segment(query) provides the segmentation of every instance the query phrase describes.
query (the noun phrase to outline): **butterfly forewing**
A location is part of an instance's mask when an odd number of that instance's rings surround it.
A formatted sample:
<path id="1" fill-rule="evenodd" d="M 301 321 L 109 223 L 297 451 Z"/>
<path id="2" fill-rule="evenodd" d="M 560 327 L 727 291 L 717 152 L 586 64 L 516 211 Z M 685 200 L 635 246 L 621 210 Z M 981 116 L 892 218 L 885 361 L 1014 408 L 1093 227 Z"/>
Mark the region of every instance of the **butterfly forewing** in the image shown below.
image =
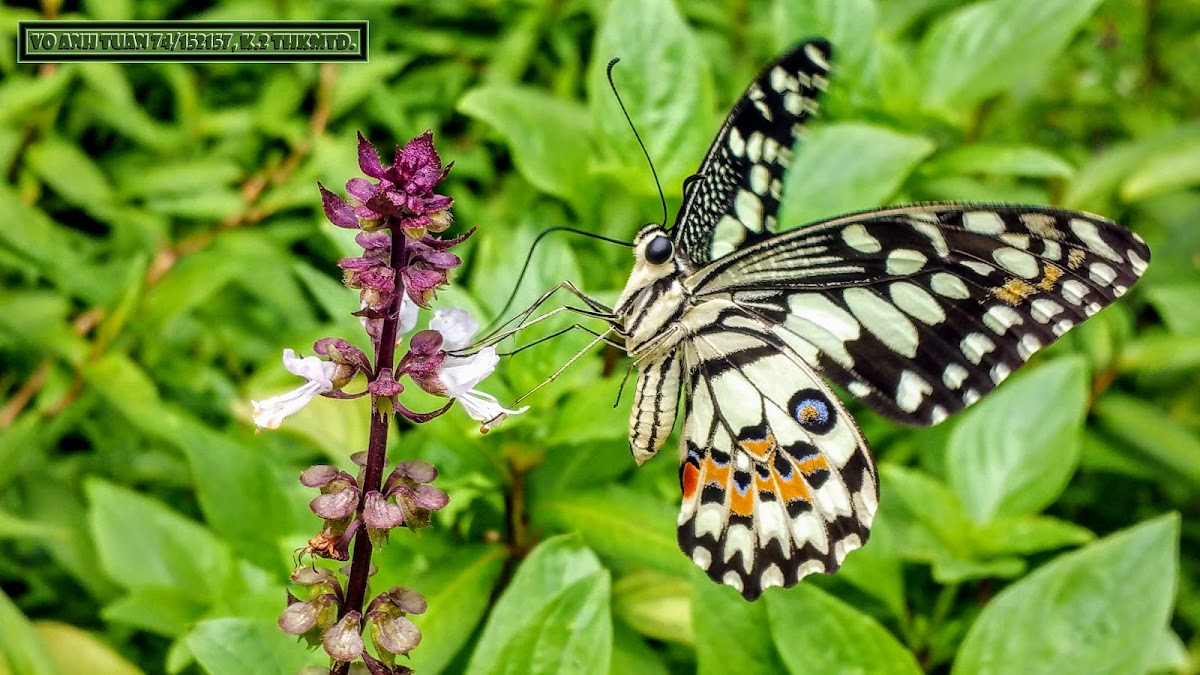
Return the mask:
<path id="1" fill-rule="evenodd" d="M 1138 236 L 1099 216 L 1045 207 L 956 204 L 930 204 L 849 215 L 793 231 L 719 261 L 687 280 L 697 296 L 730 294 L 740 306 L 750 309 L 810 365 L 881 413 L 908 424 L 934 424 L 981 398 L 1043 347 L 1126 292 L 1146 267 L 1150 252 Z"/>
<path id="2" fill-rule="evenodd" d="M 734 106 L 710 148 L 686 194 L 674 227 L 677 248 L 697 267 L 746 245 L 765 239 L 775 232 L 784 174 L 788 166 L 796 137 L 803 125 L 816 111 L 819 93 L 826 87 L 832 49 L 827 40 L 813 39 L 802 43 L 762 71 Z"/>

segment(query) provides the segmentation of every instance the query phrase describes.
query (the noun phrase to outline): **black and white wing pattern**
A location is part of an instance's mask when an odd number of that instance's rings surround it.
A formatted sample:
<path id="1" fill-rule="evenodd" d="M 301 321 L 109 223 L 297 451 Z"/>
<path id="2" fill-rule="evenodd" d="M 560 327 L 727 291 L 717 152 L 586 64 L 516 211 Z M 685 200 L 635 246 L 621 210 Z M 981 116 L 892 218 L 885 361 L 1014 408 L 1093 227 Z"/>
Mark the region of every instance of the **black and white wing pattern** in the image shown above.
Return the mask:
<path id="1" fill-rule="evenodd" d="M 1041 349 L 1124 294 L 1146 270 L 1151 254 L 1139 236 L 1100 216 L 1050 207 L 992 204 L 928 203 L 849 214 L 773 235 L 790 148 L 825 84 L 832 52 L 828 42 L 814 39 L 801 44 L 762 72 L 732 110 L 691 185 L 672 234 L 653 224 L 637 234 L 633 272 L 615 307 L 612 323 L 641 367 L 630 428 L 631 448 L 639 464 L 657 453 L 675 422 L 675 405 L 682 391 L 685 409 L 679 455 L 682 502 L 677 534 L 680 548 L 713 579 L 754 600 L 769 586 L 792 586 L 810 572 L 836 572 L 848 552 L 866 544 L 877 505 L 878 481 L 866 442 L 850 414 L 825 382 L 829 380 L 891 419 L 914 425 L 933 425 L 985 396 Z"/>
<path id="2" fill-rule="evenodd" d="M 752 601 L 770 586 L 791 586 L 808 574 L 838 570 L 847 553 L 865 544 L 878 499 L 877 475 L 865 442 L 855 422 L 825 384 L 803 360 L 757 318 L 731 303 L 719 310 L 720 321 L 699 328 L 681 349 L 688 367 L 680 472 L 682 500 L 677 543 L 714 580 L 732 586 Z"/>
<path id="3" fill-rule="evenodd" d="M 813 368 L 880 413 L 905 424 L 934 425 L 986 395 L 1039 350 L 1125 293 L 1148 266 L 1149 250 L 1139 236 L 1100 216 L 1046 207 L 948 203 L 918 205 L 847 215 L 788 232 L 715 262 L 685 282 L 698 296 L 730 296 L 738 306 L 752 312 Z"/>
<path id="4" fill-rule="evenodd" d="M 775 232 L 784 174 L 790 162 L 793 145 L 805 122 L 817 111 L 818 95 L 827 87 L 832 47 L 824 39 L 812 39 L 802 43 L 762 71 L 736 103 L 722 126 L 688 189 L 672 230 L 676 249 L 684 254 L 693 266 L 699 267 L 740 247 L 768 238 Z"/>

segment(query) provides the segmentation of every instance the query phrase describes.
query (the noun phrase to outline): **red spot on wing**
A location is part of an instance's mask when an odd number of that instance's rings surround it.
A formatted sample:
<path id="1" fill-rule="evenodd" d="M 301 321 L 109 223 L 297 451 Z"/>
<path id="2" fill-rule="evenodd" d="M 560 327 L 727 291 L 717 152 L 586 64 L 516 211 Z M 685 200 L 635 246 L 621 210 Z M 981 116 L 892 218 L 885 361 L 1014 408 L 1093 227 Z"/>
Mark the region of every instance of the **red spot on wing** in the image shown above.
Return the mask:
<path id="1" fill-rule="evenodd" d="M 683 465 L 680 478 L 682 491 L 684 499 L 691 499 L 696 493 L 699 485 L 700 477 L 700 468 L 690 461 L 686 461 Z"/>

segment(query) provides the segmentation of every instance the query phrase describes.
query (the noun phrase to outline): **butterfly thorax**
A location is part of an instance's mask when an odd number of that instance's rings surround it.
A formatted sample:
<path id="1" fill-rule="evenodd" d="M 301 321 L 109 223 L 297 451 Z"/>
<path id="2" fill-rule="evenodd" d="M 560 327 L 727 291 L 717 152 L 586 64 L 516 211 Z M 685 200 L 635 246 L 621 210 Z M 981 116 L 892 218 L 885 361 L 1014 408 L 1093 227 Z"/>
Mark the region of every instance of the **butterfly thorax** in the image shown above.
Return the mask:
<path id="1" fill-rule="evenodd" d="M 626 349 L 630 356 L 638 359 L 669 351 L 682 339 L 677 323 L 691 302 L 683 282 L 685 271 L 675 256 L 669 239 L 660 227 L 654 225 L 645 227 L 634 240 L 635 263 L 626 285 L 617 301 L 614 312 L 614 326 L 626 339 Z"/>

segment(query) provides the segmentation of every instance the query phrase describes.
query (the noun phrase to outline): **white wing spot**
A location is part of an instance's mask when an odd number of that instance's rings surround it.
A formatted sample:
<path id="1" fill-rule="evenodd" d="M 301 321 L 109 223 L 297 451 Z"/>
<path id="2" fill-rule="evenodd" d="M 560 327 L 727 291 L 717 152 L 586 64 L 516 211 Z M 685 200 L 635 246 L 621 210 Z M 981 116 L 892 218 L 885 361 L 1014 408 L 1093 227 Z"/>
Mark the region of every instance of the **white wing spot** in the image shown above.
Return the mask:
<path id="1" fill-rule="evenodd" d="M 1046 324 L 1056 315 L 1062 312 L 1065 309 L 1060 305 L 1052 300 L 1045 298 L 1040 298 L 1033 301 L 1030 306 L 1030 314 L 1040 323 Z"/>
<path id="2" fill-rule="evenodd" d="M 928 238 L 935 251 L 939 257 L 946 258 L 949 254 L 949 248 L 945 240 L 943 233 L 934 225 L 922 222 L 912 223 L 914 229 Z M 931 214 L 920 212 L 909 214 L 910 218 L 918 220 L 923 220 L 922 216 L 929 216 L 936 223 L 936 218 Z"/>
<path id="3" fill-rule="evenodd" d="M 810 43 L 805 45 L 804 48 L 805 55 L 816 65 L 823 70 L 828 71 L 830 67 L 829 63 L 817 47 Z"/>
<path id="4" fill-rule="evenodd" d="M 762 204 L 760 199 L 750 191 L 742 189 L 738 191 L 734 204 L 734 210 L 738 220 L 748 229 L 754 232 L 762 232 L 763 228 L 762 211 Z"/>
<path id="5" fill-rule="evenodd" d="M 847 390 L 856 397 L 860 398 L 864 398 L 870 395 L 872 392 L 871 388 L 863 382 L 858 380 L 853 380 L 848 383 Z"/>
<path id="6" fill-rule="evenodd" d="M 1101 262 L 1094 262 L 1089 267 L 1089 275 L 1092 280 L 1101 285 L 1111 285 L 1116 278 L 1116 272 L 1108 264 Z"/>
<path id="7" fill-rule="evenodd" d="M 743 589 L 743 585 L 742 578 L 735 572 L 733 570 L 726 572 L 722 579 L 723 584 L 734 588 L 740 593 Z"/>
<path id="8" fill-rule="evenodd" d="M 963 401 L 965 406 L 970 406 L 981 398 L 979 392 L 974 389 L 968 389 L 963 395 Z"/>
<path id="9" fill-rule="evenodd" d="M 926 381 L 914 372 L 910 370 L 904 370 L 899 377 L 896 400 L 898 407 L 906 412 L 912 413 L 919 407 L 926 395 L 932 393 L 932 386 Z"/>
<path id="10" fill-rule="evenodd" d="M 1018 354 L 1023 360 L 1027 360 L 1037 351 L 1043 346 L 1040 341 L 1034 334 L 1026 334 L 1018 343 L 1017 348 Z"/>
<path id="11" fill-rule="evenodd" d="M 712 561 L 711 554 L 709 550 L 701 546 L 697 546 L 692 552 L 692 559 L 694 563 L 703 569 L 707 570 L 710 566 Z"/>
<path id="12" fill-rule="evenodd" d="M 915 357 L 919 341 L 919 336 L 915 326 L 911 322 L 901 311 L 869 289 L 860 287 L 852 287 L 843 290 L 843 297 L 848 307 L 864 326 L 889 348 L 898 354 L 911 358 Z"/>
<path id="13" fill-rule="evenodd" d="M 762 589 L 773 587 L 780 587 L 784 586 L 784 577 L 778 565 L 772 564 L 760 575 L 760 585 Z"/>
<path id="14" fill-rule="evenodd" d="M 848 226 L 842 229 L 842 237 L 847 246 L 864 253 L 876 253 L 881 251 L 882 247 L 879 241 L 869 233 L 865 227 L 861 224 L 856 223 Z"/>
<path id="15" fill-rule="evenodd" d="M 1064 319 L 1055 324 L 1052 328 L 1052 332 L 1057 336 L 1061 336 L 1075 326 L 1075 324 L 1072 320 Z"/>
<path id="16" fill-rule="evenodd" d="M 968 268 L 980 275 L 985 277 L 989 276 L 996 271 L 994 267 L 986 263 L 973 260 L 966 260 L 961 263 L 963 266 Z"/>
<path id="17" fill-rule="evenodd" d="M 1008 232 L 1001 234 L 999 238 L 1010 246 L 1023 250 L 1028 250 L 1031 239 L 1029 235 L 1024 234 L 1012 233 Z"/>
<path id="18" fill-rule="evenodd" d="M 935 325 L 945 320 L 946 315 L 943 309 L 936 299 L 922 288 L 912 283 L 906 282 L 896 282 L 889 285 L 889 294 L 894 304 L 907 314 L 928 325 Z"/>
<path id="19" fill-rule="evenodd" d="M 992 369 L 990 375 L 994 383 L 998 385 L 1006 379 L 1011 373 L 1010 367 L 1004 363 L 997 363 Z"/>
<path id="20" fill-rule="evenodd" d="M 762 153 L 764 141 L 764 137 L 761 132 L 755 131 L 750 136 L 746 144 L 746 156 L 751 162 L 756 163 L 760 162 L 762 158 Z"/>
<path id="21" fill-rule="evenodd" d="M 765 195 L 769 189 L 771 180 L 770 171 L 762 164 L 756 164 L 751 167 L 749 178 L 749 182 L 752 190 L 759 195 Z"/>
<path id="22" fill-rule="evenodd" d="M 918 251 L 909 249 L 896 249 L 887 255 L 886 270 L 888 274 L 899 276 L 908 276 L 922 269 L 928 259 Z"/>
<path id="23" fill-rule="evenodd" d="M 1127 251 L 1129 261 L 1134 272 L 1137 276 L 1141 276 L 1149 264 L 1140 257 L 1136 251 L 1132 250 Z"/>
<path id="24" fill-rule="evenodd" d="M 800 116 L 804 111 L 804 97 L 797 93 L 790 91 L 784 94 L 784 108 L 790 113 L 796 116 Z"/>
<path id="25" fill-rule="evenodd" d="M 960 344 L 960 348 L 964 355 L 974 364 L 979 364 L 985 355 L 995 349 L 995 344 L 992 340 L 982 333 L 970 333 L 963 338 Z"/>
<path id="26" fill-rule="evenodd" d="M 1016 275 L 1027 279 L 1031 279 L 1038 276 L 1041 270 L 1035 257 L 1024 251 L 1009 247 L 1000 247 L 993 251 L 992 257 L 997 263 L 1010 272 Z"/>
<path id="27" fill-rule="evenodd" d="M 934 292 L 941 296 L 953 299 L 965 299 L 971 296 L 964 282 L 954 275 L 944 272 L 940 272 L 933 275 L 931 279 L 931 287 Z"/>
<path id="28" fill-rule="evenodd" d="M 746 144 L 738 128 L 734 126 L 729 130 L 728 141 L 729 149 L 735 157 L 740 157 L 744 156 L 746 149 Z"/>
<path id="29" fill-rule="evenodd" d="M 1081 218 L 1073 218 L 1070 222 L 1071 229 L 1088 248 L 1111 261 L 1119 263 L 1124 262 L 1121 257 L 1101 236 L 1095 223 Z"/>
<path id="30" fill-rule="evenodd" d="M 788 84 L 789 76 L 786 70 L 779 66 L 775 66 L 771 71 L 770 76 L 770 85 L 774 91 L 781 92 L 788 90 Z"/>
<path id="31" fill-rule="evenodd" d="M 960 365 L 955 363 L 948 364 L 943 373 L 943 383 L 950 389 L 958 389 L 968 377 L 968 371 Z"/>
<path id="32" fill-rule="evenodd" d="M 1096 302 L 1095 301 L 1087 306 L 1084 310 L 1086 315 L 1090 317 L 1102 309 L 1102 305 Z"/>
<path id="33" fill-rule="evenodd" d="M 1065 299 L 1072 304 L 1077 306 L 1082 304 L 1084 297 L 1090 290 L 1085 284 L 1075 279 L 1071 279 L 1064 282 L 1062 286 L 1062 294 Z"/>
<path id="34" fill-rule="evenodd" d="M 1022 323 L 1022 319 L 1020 313 L 1008 306 L 1004 305 L 994 305 L 983 315 L 983 321 L 986 326 L 998 335 L 1003 335 L 1014 326 Z"/>
<path id="35" fill-rule="evenodd" d="M 947 411 L 941 406 L 934 406 L 930 411 L 929 415 L 930 419 L 930 425 L 933 426 L 939 424 L 948 417 Z"/>
<path id="36" fill-rule="evenodd" d="M 974 211 L 972 212 L 965 212 L 962 217 L 964 226 L 966 229 L 977 233 L 991 235 L 997 235 L 1005 231 L 1005 227 L 1000 215 L 993 211 Z"/>
<path id="37" fill-rule="evenodd" d="M 1062 247 L 1058 242 L 1049 240 L 1043 240 L 1044 249 L 1042 255 L 1043 258 L 1057 261 L 1062 258 Z"/>

